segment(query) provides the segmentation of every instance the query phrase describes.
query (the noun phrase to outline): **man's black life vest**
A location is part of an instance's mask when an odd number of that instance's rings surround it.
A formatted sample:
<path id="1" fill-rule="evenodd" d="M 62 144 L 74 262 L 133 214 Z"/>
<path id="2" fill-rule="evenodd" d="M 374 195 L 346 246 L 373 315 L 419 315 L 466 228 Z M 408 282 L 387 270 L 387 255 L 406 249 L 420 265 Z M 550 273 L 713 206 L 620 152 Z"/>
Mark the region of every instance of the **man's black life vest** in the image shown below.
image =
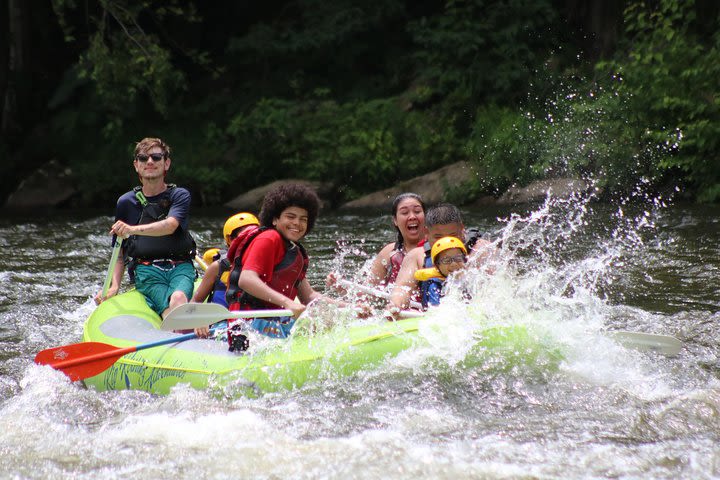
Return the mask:
<path id="1" fill-rule="evenodd" d="M 196 251 L 196 245 L 191 235 L 180 226 L 170 235 L 158 236 L 131 235 L 127 242 L 126 255 L 132 261 L 148 261 L 164 259 L 179 261 L 187 261 L 194 258 Z M 156 203 L 150 203 L 142 193 L 142 186 L 137 186 L 133 190 L 142 207 L 142 211 L 138 225 L 154 223 L 165 219 L 170 211 L 171 202 L 167 196 Z M 168 192 L 177 187 L 173 184 L 169 184 L 167 188 Z"/>

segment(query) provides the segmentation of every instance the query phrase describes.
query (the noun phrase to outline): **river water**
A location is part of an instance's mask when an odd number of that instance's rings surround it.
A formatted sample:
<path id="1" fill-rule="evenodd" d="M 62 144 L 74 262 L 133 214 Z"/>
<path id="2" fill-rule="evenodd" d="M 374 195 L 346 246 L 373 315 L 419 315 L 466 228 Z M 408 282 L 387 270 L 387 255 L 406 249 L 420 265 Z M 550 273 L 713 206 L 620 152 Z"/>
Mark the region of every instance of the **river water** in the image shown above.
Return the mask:
<path id="1" fill-rule="evenodd" d="M 80 341 L 83 322 L 93 309 L 91 298 L 102 283 L 110 252 L 106 233 L 112 218 L 98 214 L 55 212 L 44 216 L 0 218 L 0 478 L 6 478 L 552 478 L 720 478 L 720 349 L 717 331 L 720 315 L 720 211 L 717 207 L 669 205 L 653 199 L 619 207 L 576 198 L 521 209 L 466 211 L 468 225 L 478 226 L 500 241 L 493 273 L 469 272 L 474 308 L 483 312 L 490 324 L 522 324 L 542 327 L 563 346 L 561 363 L 507 364 L 502 356 L 488 357 L 483 365 L 463 363 L 463 304 L 451 296 L 440 312 L 449 328 L 430 339 L 432 347 L 411 349 L 378 367 L 347 378 L 334 378 L 257 398 L 227 398 L 188 388 L 177 388 L 168 396 L 160 397 L 137 391 L 97 392 L 66 380 L 62 374 L 33 365 L 33 356 L 42 349 Z M 319 290 L 330 269 L 358 279 L 371 254 L 393 237 L 388 217 L 376 214 L 330 214 L 323 215 L 305 243 L 312 258 L 310 280 Z M 677 358 L 627 349 L 601 335 L 609 328 L 674 335 L 685 343 Z M 195 212 L 191 224 L 200 246 L 219 245 L 225 212 Z"/>

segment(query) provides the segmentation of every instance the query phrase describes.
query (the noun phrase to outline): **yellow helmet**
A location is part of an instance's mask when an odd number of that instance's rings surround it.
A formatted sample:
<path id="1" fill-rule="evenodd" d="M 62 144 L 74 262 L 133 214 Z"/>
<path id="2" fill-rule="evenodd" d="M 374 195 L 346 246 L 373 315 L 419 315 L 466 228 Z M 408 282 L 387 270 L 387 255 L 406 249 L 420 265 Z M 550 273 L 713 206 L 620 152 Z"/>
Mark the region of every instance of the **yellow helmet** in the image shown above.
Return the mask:
<path id="1" fill-rule="evenodd" d="M 203 257 L 202 257 L 205 264 L 209 266 L 209 265 L 220 257 L 220 250 L 217 248 L 211 248 L 204 252 Z"/>
<path id="2" fill-rule="evenodd" d="M 233 215 L 228 218 L 224 225 L 223 234 L 226 244 L 230 245 L 230 237 L 233 231 L 239 228 L 249 225 L 259 225 L 260 223 L 256 216 L 250 213 L 244 212 Z"/>
<path id="3" fill-rule="evenodd" d="M 449 249 L 456 248 L 461 249 L 464 254 L 467 255 L 467 249 L 462 241 L 455 237 L 450 236 L 441 238 L 434 243 L 431 250 L 431 257 L 433 264 L 435 264 L 436 256 L 441 252 Z"/>

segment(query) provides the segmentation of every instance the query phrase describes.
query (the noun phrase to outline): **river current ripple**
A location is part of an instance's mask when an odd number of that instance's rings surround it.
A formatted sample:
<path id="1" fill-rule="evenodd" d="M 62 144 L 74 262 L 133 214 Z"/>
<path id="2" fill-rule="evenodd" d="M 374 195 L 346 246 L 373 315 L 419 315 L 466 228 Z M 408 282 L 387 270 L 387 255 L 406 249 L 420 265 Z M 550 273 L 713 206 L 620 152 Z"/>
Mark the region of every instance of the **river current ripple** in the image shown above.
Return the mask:
<path id="1" fill-rule="evenodd" d="M 331 378 L 290 391 L 249 398 L 225 398 L 183 387 L 162 398 L 136 391 L 96 392 L 68 382 L 63 375 L 31 363 L 38 350 L 80 341 L 84 319 L 93 311 L 92 296 L 100 288 L 110 253 L 107 232 L 111 217 L 86 213 L 52 213 L 43 217 L 0 217 L 0 477 L 5 478 L 592 478 L 720 478 L 720 232 L 720 211 L 717 207 L 673 206 L 659 209 L 640 206 L 621 208 L 578 200 L 574 202 L 550 202 L 518 212 L 499 210 L 467 211 L 467 224 L 480 227 L 499 243 L 494 275 L 478 271 L 471 280 L 475 307 L 493 324 L 525 324 L 542 328 L 563 347 L 563 361 L 553 367 L 541 357 L 530 363 L 509 365 L 503 355 L 487 355 L 481 364 L 464 361 L 464 334 L 457 318 L 465 307 L 452 296 L 439 313 L 448 329 L 429 334 L 432 347 L 412 349 L 378 367 L 347 378 Z M 330 269 L 358 279 L 371 254 L 394 237 L 387 216 L 372 214 L 325 214 L 305 243 L 312 259 L 309 279 L 320 290 Z M 626 349 L 601 334 L 610 328 L 675 335 L 685 343 L 680 355 L 672 358 Z M 200 247 L 218 246 L 225 212 L 194 212 L 191 227 Z"/>

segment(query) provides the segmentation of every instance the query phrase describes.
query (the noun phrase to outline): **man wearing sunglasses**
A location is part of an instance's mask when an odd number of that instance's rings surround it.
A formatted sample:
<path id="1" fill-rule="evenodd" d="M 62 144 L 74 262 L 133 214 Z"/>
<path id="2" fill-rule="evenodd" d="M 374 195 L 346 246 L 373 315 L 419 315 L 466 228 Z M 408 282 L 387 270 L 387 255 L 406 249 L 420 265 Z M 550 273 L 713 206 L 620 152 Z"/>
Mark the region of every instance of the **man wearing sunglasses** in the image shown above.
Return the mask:
<path id="1" fill-rule="evenodd" d="M 123 246 L 123 258 L 118 259 L 107 295 L 103 299 L 101 291 L 95 298 L 97 304 L 118 293 L 126 263 L 131 280 L 135 282 L 136 289 L 144 295 L 149 306 L 163 317 L 168 311 L 192 298 L 194 282 L 196 274 L 192 263 L 195 253 L 195 243 L 188 231 L 188 220 L 191 197 L 187 190 L 164 181 L 171 164 L 170 147 L 158 138 L 145 138 L 136 145 L 133 166 L 138 175 L 141 185 L 122 195 L 117 202 L 115 221 L 111 228 L 114 242 L 117 236 L 128 239 Z"/>

